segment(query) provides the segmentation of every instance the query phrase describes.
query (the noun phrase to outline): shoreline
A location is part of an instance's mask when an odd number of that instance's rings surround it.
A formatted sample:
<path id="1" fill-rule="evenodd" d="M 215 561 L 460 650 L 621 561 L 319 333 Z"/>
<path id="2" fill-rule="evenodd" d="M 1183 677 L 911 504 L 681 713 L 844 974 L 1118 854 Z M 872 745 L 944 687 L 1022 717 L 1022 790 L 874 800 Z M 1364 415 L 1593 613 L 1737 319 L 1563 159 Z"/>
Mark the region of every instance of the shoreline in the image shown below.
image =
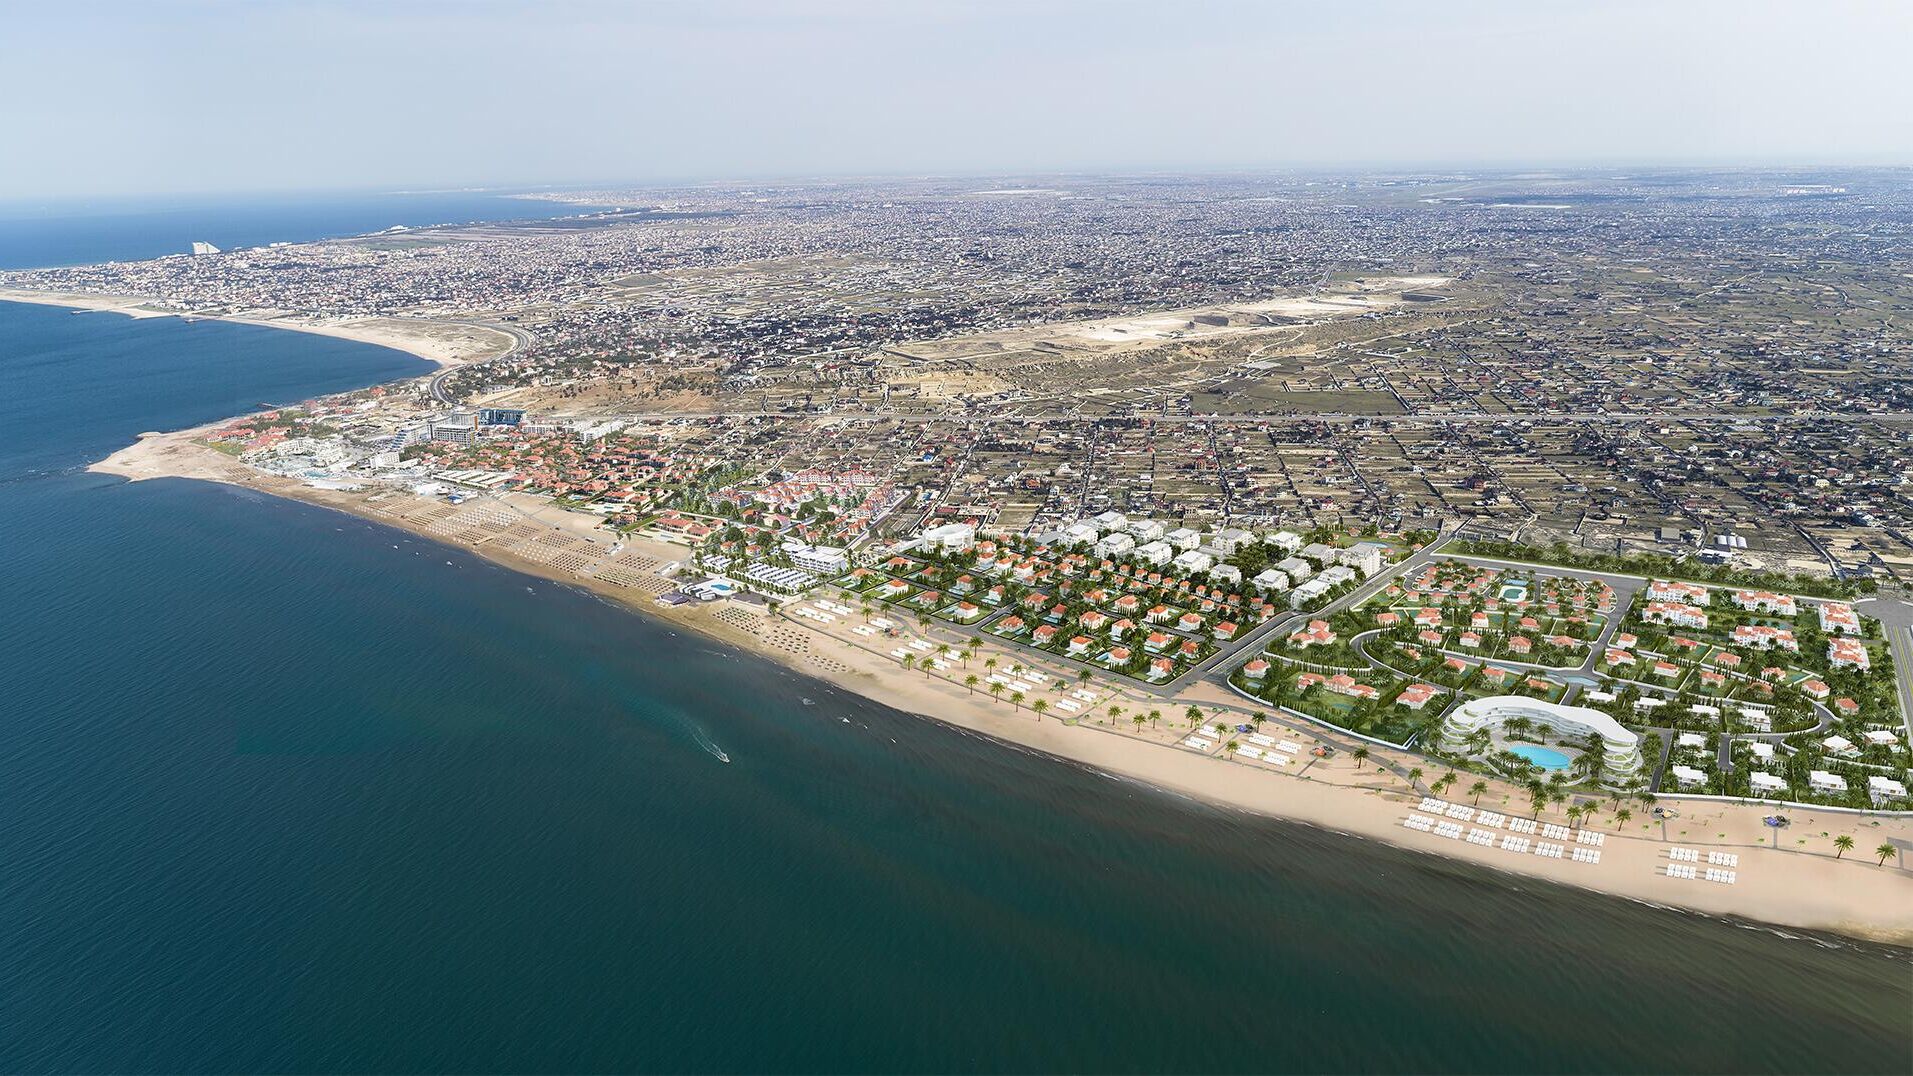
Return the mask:
<path id="1" fill-rule="evenodd" d="M 288 312 L 281 316 L 255 316 L 253 312 L 220 315 L 151 309 L 149 305 L 163 300 L 139 297 L 0 288 L 0 301 L 71 309 L 74 313 L 95 312 L 120 314 L 139 320 L 165 318 L 218 321 L 332 337 L 398 350 L 431 363 L 440 370 L 509 354 L 519 343 L 510 333 L 476 323 L 396 318 L 365 318 L 333 322 L 302 317 Z"/>
<path id="2" fill-rule="evenodd" d="M 1340 748 L 1329 761 L 1299 756 L 1295 772 L 1176 747 L 1183 734 L 1173 729 L 1185 706 L 1196 705 L 1212 718 L 1227 712 L 1247 721 L 1250 709 L 1218 683 L 1200 682 L 1174 699 L 1154 700 L 1167 716 L 1162 729 L 1132 734 L 1115 724 L 1097 725 L 1103 702 L 1132 703 L 1119 689 L 1070 725 L 977 692 L 960 681 L 901 669 L 898 660 L 794 616 L 724 614 L 728 601 L 666 610 L 655 605 L 650 591 L 559 568 L 496 543 L 497 533 L 465 541 L 405 512 L 430 515 L 436 502 L 401 494 L 321 489 L 252 469 L 191 439 L 224 421 L 189 430 L 148 435 L 87 468 L 134 481 L 170 477 L 218 482 L 340 511 L 466 551 L 519 572 L 578 587 L 638 613 L 768 659 L 895 709 L 1222 808 L 1300 823 L 1491 869 L 1511 877 L 1539 878 L 1640 903 L 1773 926 L 1817 930 L 1896 946 L 1913 946 L 1913 874 L 1877 865 L 1865 850 L 1887 836 L 1913 840 L 1913 819 L 1863 819 L 1797 810 L 1790 836 L 1865 830 L 1853 860 L 1795 847 L 1769 848 L 1758 806 L 1683 803 L 1666 840 L 1638 818 L 1622 833 L 1611 818 L 1585 827 L 1605 834 L 1602 863 L 1592 865 L 1505 852 L 1406 830 L 1401 823 L 1423 796 L 1382 767 L 1440 766 L 1418 756 L 1371 747 L 1371 764 L 1355 764 L 1347 741 L 1330 730 L 1274 715 L 1263 729 L 1305 748 L 1321 742 Z M 522 517 L 520 525 L 565 534 L 595 555 L 595 522 L 514 494 L 466 503 L 501 506 Z M 1664 876 L 1665 849 L 1673 845 L 1730 851 L 1742 857 L 1733 886 Z M 1495 780 L 1481 805 L 1521 817 L 1532 815 L 1520 788 Z M 683 558 L 677 548 L 631 539 L 625 545 L 656 560 Z M 1554 810 L 1541 813 L 1544 821 L 1562 820 Z M 1457 792 L 1448 801 L 1466 804 L 1469 797 Z"/>

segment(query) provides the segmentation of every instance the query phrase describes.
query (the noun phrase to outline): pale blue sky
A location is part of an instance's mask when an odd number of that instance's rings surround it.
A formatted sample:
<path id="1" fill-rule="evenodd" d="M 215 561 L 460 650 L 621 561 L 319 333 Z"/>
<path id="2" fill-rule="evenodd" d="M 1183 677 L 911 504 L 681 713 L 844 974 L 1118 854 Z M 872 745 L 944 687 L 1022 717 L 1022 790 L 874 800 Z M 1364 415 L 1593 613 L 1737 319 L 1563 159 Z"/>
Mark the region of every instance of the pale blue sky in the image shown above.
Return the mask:
<path id="1" fill-rule="evenodd" d="M 435 0 L 184 0 L 7 2 L 0 26 L 0 199 L 101 194 L 547 183 L 861 173 L 1264 168 L 1405 163 L 1519 164 L 1696 162 L 1913 164 L 1913 3 L 1855 0 L 1692 2 L 1253 2 L 1037 0 L 710 0 L 706 2 Z"/>

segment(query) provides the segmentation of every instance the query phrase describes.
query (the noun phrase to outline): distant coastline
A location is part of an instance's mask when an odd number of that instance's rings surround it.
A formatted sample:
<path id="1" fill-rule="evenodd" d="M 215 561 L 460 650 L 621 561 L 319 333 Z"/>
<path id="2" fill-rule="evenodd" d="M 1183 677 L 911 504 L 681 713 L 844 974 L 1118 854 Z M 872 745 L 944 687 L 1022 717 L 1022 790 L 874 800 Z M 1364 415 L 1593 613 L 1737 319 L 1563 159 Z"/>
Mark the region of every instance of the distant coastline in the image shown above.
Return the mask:
<path id="1" fill-rule="evenodd" d="M 443 368 L 492 359 L 512 352 L 518 345 L 516 338 L 503 330 L 468 322 L 391 318 L 361 318 L 335 321 L 303 317 L 277 311 L 255 311 L 216 315 L 166 309 L 155 298 L 70 292 L 48 292 L 18 289 L 0 289 L 0 301 L 69 308 L 77 312 L 101 312 L 119 314 L 138 319 L 180 317 L 195 320 L 214 320 L 339 338 L 403 351 Z"/>

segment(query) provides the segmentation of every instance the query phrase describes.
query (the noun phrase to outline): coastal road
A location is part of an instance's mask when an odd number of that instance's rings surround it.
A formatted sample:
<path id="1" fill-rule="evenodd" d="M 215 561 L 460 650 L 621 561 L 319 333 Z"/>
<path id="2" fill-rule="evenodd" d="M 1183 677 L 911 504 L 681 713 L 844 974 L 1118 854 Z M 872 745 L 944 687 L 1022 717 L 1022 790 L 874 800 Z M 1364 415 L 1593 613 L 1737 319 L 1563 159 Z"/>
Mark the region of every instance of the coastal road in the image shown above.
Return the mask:
<path id="1" fill-rule="evenodd" d="M 495 330 L 504 333 L 512 338 L 512 344 L 504 351 L 483 361 L 490 361 L 507 357 L 531 344 L 535 338 L 526 330 L 515 326 L 497 323 L 459 322 Z M 449 408 L 457 403 L 445 389 L 445 382 L 452 373 L 463 368 L 466 364 L 445 367 L 433 375 L 427 386 L 428 392 L 433 399 Z"/>

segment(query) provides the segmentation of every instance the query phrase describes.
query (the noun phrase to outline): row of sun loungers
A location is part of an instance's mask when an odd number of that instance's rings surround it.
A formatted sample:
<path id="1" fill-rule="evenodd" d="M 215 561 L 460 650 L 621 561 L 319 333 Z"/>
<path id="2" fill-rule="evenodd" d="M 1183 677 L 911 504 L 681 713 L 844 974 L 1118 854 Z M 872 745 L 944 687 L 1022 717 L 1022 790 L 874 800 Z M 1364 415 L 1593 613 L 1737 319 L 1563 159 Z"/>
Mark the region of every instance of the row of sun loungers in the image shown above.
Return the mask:
<path id="1" fill-rule="evenodd" d="M 1707 854 L 1707 862 L 1715 866 L 1732 867 L 1738 867 L 1738 854 L 1712 851 Z"/>
<path id="2" fill-rule="evenodd" d="M 1570 839 L 1570 831 L 1568 827 L 1553 823 L 1544 823 L 1541 827 L 1542 836 L 1555 840 L 1565 840 Z"/>
<path id="3" fill-rule="evenodd" d="M 1584 828 L 1577 832 L 1576 839 L 1578 843 L 1597 847 L 1603 845 L 1605 840 L 1605 834 Z"/>
<path id="4" fill-rule="evenodd" d="M 1539 828 L 1536 820 L 1511 816 L 1508 820 L 1507 825 L 1510 830 L 1527 834 L 1535 834 Z"/>
<path id="5" fill-rule="evenodd" d="M 1215 741 L 1199 736 L 1192 735 L 1184 740 L 1182 744 L 1204 752 L 1212 750 L 1215 746 Z"/>
<path id="6" fill-rule="evenodd" d="M 1700 863 L 1700 853 L 1693 849 L 1677 846 L 1669 849 L 1669 858 L 1674 861 L 1688 863 Z"/>
<path id="7" fill-rule="evenodd" d="M 1702 868 L 1678 863 L 1670 863 L 1665 868 L 1665 873 L 1668 877 L 1692 881 L 1698 877 L 1711 882 L 1731 885 L 1737 883 L 1737 872 L 1713 867 Z"/>
<path id="8" fill-rule="evenodd" d="M 1465 828 L 1461 823 L 1443 818 L 1417 812 L 1409 814 L 1403 821 L 1404 827 L 1419 832 L 1429 833 L 1451 839 L 1463 839 L 1478 846 L 1491 848 L 1497 846 L 1497 834 L 1488 828 Z M 1498 846 L 1503 850 L 1522 855 L 1530 851 L 1539 856 L 1556 859 L 1567 858 L 1580 863 L 1599 864 L 1602 852 L 1589 848 L 1575 848 L 1570 851 L 1565 845 L 1548 842 L 1536 843 L 1525 837 L 1509 834 L 1500 836 Z"/>

